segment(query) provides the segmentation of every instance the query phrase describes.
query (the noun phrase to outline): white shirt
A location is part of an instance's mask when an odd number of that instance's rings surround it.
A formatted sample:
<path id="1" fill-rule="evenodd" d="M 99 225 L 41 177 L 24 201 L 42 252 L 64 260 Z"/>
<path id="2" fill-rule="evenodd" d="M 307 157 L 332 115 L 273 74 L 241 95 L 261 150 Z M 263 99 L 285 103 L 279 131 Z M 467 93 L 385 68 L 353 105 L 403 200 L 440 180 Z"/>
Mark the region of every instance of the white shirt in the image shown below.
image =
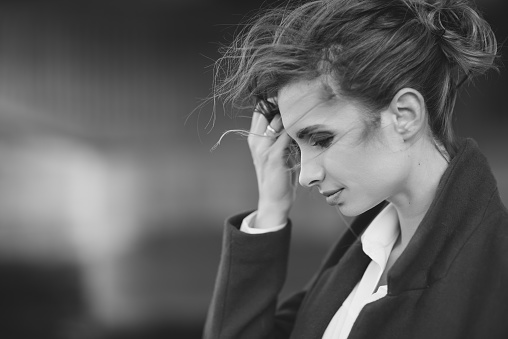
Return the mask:
<path id="1" fill-rule="evenodd" d="M 385 297 L 387 293 L 387 285 L 380 286 L 376 291 L 378 283 L 385 268 L 393 246 L 396 241 L 399 234 L 398 219 L 397 213 L 393 205 L 389 204 L 375 218 L 361 236 L 362 248 L 365 254 L 372 259 L 362 277 L 331 320 L 323 336 L 323 339 L 347 339 L 354 323 L 363 307 L 369 303 Z"/>
<path id="2" fill-rule="evenodd" d="M 376 290 L 380 278 L 385 268 L 392 249 L 399 235 L 398 218 L 397 213 L 393 205 L 389 204 L 378 214 L 361 236 L 362 248 L 365 254 L 372 260 L 360 280 L 335 314 L 324 333 L 323 339 L 347 339 L 354 323 L 360 312 L 366 304 L 377 300 L 386 296 L 387 292 L 387 285 L 381 286 Z M 258 229 L 250 227 L 256 215 L 256 211 L 245 218 L 242 223 L 240 230 L 247 233 L 256 234 L 276 231 L 281 229 L 286 225 L 279 225 L 275 227 L 267 229 Z"/>

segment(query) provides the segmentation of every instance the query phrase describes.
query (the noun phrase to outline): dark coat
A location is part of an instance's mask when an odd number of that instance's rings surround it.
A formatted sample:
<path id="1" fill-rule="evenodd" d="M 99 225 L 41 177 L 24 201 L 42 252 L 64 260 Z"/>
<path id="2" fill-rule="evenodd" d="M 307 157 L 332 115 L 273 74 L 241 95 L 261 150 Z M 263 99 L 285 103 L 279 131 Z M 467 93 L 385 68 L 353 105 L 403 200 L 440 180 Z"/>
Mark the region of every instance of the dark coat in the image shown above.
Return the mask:
<path id="1" fill-rule="evenodd" d="M 388 274 L 388 295 L 365 306 L 354 323 L 348 339 L 441 338 L 508 338 L 508 212 L 501 202 L 495 180 L 485 158 L 474 141 L 469 139 L 461 142 L 458 153 L 452 160 L 440 181 L 435 198 L 412 239 Z M 205 328 L 204 338 L 289 338 L 316 339 L 321 338 L 329 322 L 362 276 L 370 260 L 362 251 L 360 240 L 353 233 L 360 234 L 383 207 L 383 203 L 356 218 L 351 227 L 332 249 L 318 272 L 305 289 L 291 297 L 277 308 L 277 297 L 285 280 L 291 224 L 279 232 L 256 235 L 241 233 L 238 228 L 246 213 L 230 218 L 225 225 L 223 250 L 216 285 Z"/>

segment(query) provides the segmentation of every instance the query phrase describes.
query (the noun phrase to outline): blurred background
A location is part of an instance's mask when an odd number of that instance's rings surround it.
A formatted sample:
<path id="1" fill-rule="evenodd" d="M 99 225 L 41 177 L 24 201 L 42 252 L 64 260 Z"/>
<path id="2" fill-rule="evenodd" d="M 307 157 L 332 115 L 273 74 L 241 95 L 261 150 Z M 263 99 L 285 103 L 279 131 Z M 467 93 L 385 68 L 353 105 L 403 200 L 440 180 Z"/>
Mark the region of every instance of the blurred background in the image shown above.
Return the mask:
<path id="1" fill-rule="evenodd" d="M 220 110 L 212 126 L 210 104 L 195 110 L 211 89 L 213 60 L 217 58 L 219 44 L 229 42 L 240 20 L 267 1 L 201 0 L 173 0 L 31 1 L 0 1 L 0 288 L 2 337 L 13 339 L 200 338 L 207 307 L 210 300 L 219 258 L 224 217 L 255 207 L 257 198 L 255 177 L 245 139 L 230 134 L 214 152 L 209 151 L 226 129 L 249 127 L 249 112 L 225 112 L 237 116 L 231 119 Z M 456 123 L 459 134 L 475 138 L 491 163 L 505 204 L 508 200 L 508 85 L 507 72 L 503 67 L 500 74 L 493 73 L 464 88 L 456 107 Z M 300 190 L 292 217 L 295 223 L 291 260 L 284 296 L 300 288 L 309 278 L 329 246 L 345 229 L 337 213 L 311 191 Z M 505 0 L 477 0 L 501 43 L 508 36 L 507 5 Z"/>

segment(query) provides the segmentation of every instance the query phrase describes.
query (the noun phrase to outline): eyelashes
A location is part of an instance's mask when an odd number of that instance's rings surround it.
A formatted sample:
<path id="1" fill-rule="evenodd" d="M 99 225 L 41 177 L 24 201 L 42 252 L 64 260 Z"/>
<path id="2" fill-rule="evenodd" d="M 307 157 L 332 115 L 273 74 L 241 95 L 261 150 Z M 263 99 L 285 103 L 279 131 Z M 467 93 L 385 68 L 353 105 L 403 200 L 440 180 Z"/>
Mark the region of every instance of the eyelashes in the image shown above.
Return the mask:
<path id="1" fill-rule="evenodd" d="M 307 138 L 307 144 L 312 147 L 316 147 L 320 148 L 325 149 L 329 147 L 333 144 L 335 135 L 328 132 L 319 132 L 309 135 Z M 293 138 L 288 146 L 290 153 L 294 156 L 298 156 L 301 152 L 300 148 L 297 142 Z"/>
<path id="2" fill-rule="evenodd" d="M 328 132 L 319 132 L 307 136 L 306 144 L 310 147 L 316 147 L 319 149 L 318 154 L 326 151 L 330 146 L 334 144 L 335 140 L 335 135 Z M 287 149 L 288 161 L 291 159 L 296 166 L 301 166 L 301 158 L 302 154 L 301 149 L 295 139 L 291 139 L 291 140 Z"/>
<path id="3" fill-rule="evenodd" d="M 325 148 L 329 147 L 332 143 L 334 139 L 334 135 L 329 133 L 318 132 L 309 136 L 308 142 L 310 146 L 316 147 Z"/>

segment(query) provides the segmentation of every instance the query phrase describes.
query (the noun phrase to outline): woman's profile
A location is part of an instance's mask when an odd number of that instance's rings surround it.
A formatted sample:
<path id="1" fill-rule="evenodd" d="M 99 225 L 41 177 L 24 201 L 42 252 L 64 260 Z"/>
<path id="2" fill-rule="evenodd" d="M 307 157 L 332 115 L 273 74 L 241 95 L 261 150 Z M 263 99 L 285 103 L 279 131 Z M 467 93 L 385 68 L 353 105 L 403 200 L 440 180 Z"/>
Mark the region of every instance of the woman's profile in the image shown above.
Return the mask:
<path id="1" fill-rule="evenodd" d="M 452 116 L 458 91 L 463 83 L 496 67 L 497 50 L 496 39 L 489 25 L 470 2 L 461 0 L 323 0 L 306 2 L 268 10 L 260 14 L 240 33 L 218 63 L 227 71 L 217 84 L 217 96 L 232 102 L 252 102 L 254 107 L 248 141 L 256 172 L 259 192 L 258 206 L 255 210 L 226 219 L 221 260 L 213 297 L 204 331 L 204 338 L 300 338 L 304 339 L 383 338 L 508 338 L 508 211 L 501 201 L 495 179 L 475 140 L 454 136 Z M 285 280 L 292 223 L 288 216 L 294 202 L 297 184 L 318 189 L 325 201 L 347 216 L 355 217 L 347 232 L 335 244 L 310 282 L 299 292 L 279 303 L 278 296 Z"/>

